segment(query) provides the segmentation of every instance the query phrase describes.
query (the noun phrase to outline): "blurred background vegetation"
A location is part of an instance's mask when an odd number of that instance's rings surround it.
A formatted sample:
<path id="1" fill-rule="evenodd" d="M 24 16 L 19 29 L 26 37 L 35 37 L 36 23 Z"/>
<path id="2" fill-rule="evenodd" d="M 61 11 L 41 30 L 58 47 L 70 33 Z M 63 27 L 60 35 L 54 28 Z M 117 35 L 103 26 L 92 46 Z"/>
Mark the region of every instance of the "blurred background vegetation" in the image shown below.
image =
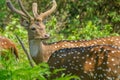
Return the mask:
<path id="1" fill-rule="evenodd" d="M 46 18 L 44 22 L 46 26 L 47 30 L 47 31 L 51 36 L 48 42 L 53 42 L 61 40 L 77 40 L 86 39 L 88 40 L 101 37 L 113 36 L 117 35 L 117 37 L 120 33 L 120 0 L 56 0 L 57 4 L 57 8 L 56 10 L 53 14 Z M 14 34 L 18 35 L 21 38 L 25 45 L 28 50 L 28 45 L 27 34 L 26 30 L 21 27 L 19 17 L 20 19 L 20 16 L 12 12 L 7 8 L 5 0 L 0 0 L 0 35 L 5 36 L 11 39 L 17 46 L 19 50 L 20 60 L 19 62 L 15 64 L 15 62 L 14 61 L 14 66 L 18 65 L 17 66 L 15 70 L 22 71 L 21 68 L 22 68 L 24 72 L 22 73 L 28 73 L 35 77 L 36 77 L 36 75 L 32 75 L 29 71 L 30 67 L 26 57 L 23 51 Z M 33 2 L 37 2 L 38 4 L 39 13 L 48 10 L 51 6 L 52 3 L 50 2 L 53 0 L 22 0 L 23 3 L 28 12 L 32 15 L 32 8 L 31 10 L 32 4 Z M 7 73 L 10 77 L 11 74 L 10 73 L 13 72 L 15 73 L 12 67 L 12 69 L 7 67 L 8 68 L 1 69 L 3 68 L 0 69 L 3 73 L 4 69 L 6 74 Z M 17 3 L 17 0 L 11 0 L 14 5 L 19 9 L 19 7 Z M 2 80 L 15 80 L 11 78 L 12 79 L 7 78 Z M 1 76 L 4 77 L 7 75 L 0 75 Z M 33 76 L 29 79 L 33 80 Z M 24 80 L 29 80 L 27 76 L 26 79 Z M 38 67 L 37 69 L 35 68 L 36 71 L 38 71 Z M 9 75 L 7 71 L 10 71 Z M 13 66 L 12 62 L 11 63 L 11 67 L 12 65 Z M 16 78 L 14 78 L 18 80 L 20 79 Z M 22 74 L 18 74 L 16 75 L 20 75 Z M 28 76 L 29 75 L 25 74 L 23 75 L 27 75 Z M 2 78 L 0 77 L 0 79 L 1 80 Z M 69 80 L 69 77 L 68 79 L 65 80 Z M 63 79 L 64 78 L 60 79 L 63 80 Z M 27 69 L 26 67 L 27 65 Z"/>

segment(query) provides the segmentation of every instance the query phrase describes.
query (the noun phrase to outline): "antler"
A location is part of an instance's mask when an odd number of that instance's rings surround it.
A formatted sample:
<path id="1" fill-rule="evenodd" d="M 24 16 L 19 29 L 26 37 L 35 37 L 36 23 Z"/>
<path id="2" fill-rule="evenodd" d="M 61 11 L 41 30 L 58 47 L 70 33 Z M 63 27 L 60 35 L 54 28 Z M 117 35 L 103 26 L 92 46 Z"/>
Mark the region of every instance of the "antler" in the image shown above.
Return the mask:
<path id="1" fill-rule="evenodd" d="M 18 0 L 18 3 L 19 3 L 21 10 L 19 10 L 17 9 L 12 4 L 10 0 L 6 0 L 7 5 L 11 11 L 15 12 L 16 13 L 20 14 L 22 16 L 32 19 L 34 18 L 29 15 L 29 13 L 24 9 L 23 5 L 22 5 L 21 0 Z M 22 11 L 21 11 L 22 10 Z"/>
<path id="2" fill-rule="evenodd" d="M 49 15 L 54 11 L 55 11 L 55 10 L 57 6 L 56 2 L 57 1 L 53 0 L 53 5 L 51 9 L 45 12 L 40 14 L 38 17 L 39 20 L 42 20 Z"/>
<path id="3" fill-rule="evenodd" d="M 18 10 L 15 8 L 14 7 L 11 2 L 10 0 L 6 0 L 6 3 L 10 10 L 23 16 L 26 17 L 26 13 L 25 15 L 22 11 Z"/>
<path id="4" fill-rule="evenodd" d="M 22 4 L 21 0 L 18 0 L 18 2 L 22 11 L 31 19 L 33 19 L 33 18 L 25 9 Z"/>
<path id="5" fill-rule="evenodd" d="M 33 14 L 35 18 L 38 16 L 37 9 L 37 3 L 33 3 L 32 8 Z"/>

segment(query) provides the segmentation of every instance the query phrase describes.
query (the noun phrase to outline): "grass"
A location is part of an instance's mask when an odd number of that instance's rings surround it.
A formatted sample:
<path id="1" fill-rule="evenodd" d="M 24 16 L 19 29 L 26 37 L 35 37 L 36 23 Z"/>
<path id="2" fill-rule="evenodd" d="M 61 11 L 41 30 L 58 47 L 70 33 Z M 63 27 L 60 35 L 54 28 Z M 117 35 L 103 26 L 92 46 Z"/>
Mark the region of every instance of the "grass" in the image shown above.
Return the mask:
<path id="1" fill-rule="evenodd" d="M 43 80 L 47 80 L 44 75 L 47 75 L 48 77 L 52 74 L 49 69 L 49 67 L 47 63 L 42 63 L 33 67 L 31 67 L 27 59 L 25 58 L 22 59 L 21 57 L 22 57 L 21 55 L 19 60 L 15 60 L 17 59 L 11 54 L 10 53 L 10 52 L 5 51 L 7 55 L 7 57 L 10 57 L 8 58 L 10 59 L 6 60 L 7 59 L 1 56 L 0 59 L 0 80 L 37 80 L 35 79 Z M 80 79 L 76 76 L 74 76 L 68 75 L 64 76 L 64 73 L 63 76 L 62 74 L 60 78 L 53 79 L 56 80 L 69 80 L 73 78 L 75 78 L 79 80 Z M 62 71 L 60 70 L 55 70 L 57 71 L 56 74 L 58 71 Z M 24 57 L 26 57 L 25 55 Z"/>

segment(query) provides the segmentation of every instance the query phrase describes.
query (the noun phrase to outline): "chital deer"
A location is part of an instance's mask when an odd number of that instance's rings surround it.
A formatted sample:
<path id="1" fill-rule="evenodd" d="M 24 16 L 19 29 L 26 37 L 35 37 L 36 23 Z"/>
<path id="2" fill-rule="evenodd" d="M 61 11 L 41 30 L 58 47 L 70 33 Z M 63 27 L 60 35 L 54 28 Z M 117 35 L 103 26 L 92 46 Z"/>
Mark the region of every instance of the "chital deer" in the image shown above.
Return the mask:
<path id="1" fill-rule="evenodd" d="M 15 44 L 7 38 L 0 36 L 0 55 L 2 56 L 6 55 L 4 51 L 3 53 L 3 50 L 9 50 L 12 54 L 13 52 L 15 56 L 18 60 L 19 56 L 18 58 L 18 52 Z"/>
<path id="2" fill-rule="evenodd" d="M 110 45 L 97 45 L 93 46 L 83 47 L 70 48 L 66 48 L 58 50 L 53 53 L 48 61 L 49 67 L 50 65 L 50 70 L 53 71 L 55 69 L 59 69 L 63 68 L 66 69 L 60 72 L 59 71 L 57 75 L 54 74 L 50 79 L 54 78 L 55 80 L 55 77 L 60 77 L 63 73 L 68 74 L 76 75 L 80 77 L 81 79 L 82 80 L 120 80 L 120 48 L 116 48 L 116 45 L 115 47 Z"/>
<path id="3" fill-rule="evenodd" d="M 29 43 L 29 45 L 30 53 L 32 57 L 36 64 L 38 64 L 42 62 L 47 62 L 52 53 L 56 51 L 57 50 L 67 48 L 77 47 L 84 46 L 96 45 L 97 43 L 97 45 L 102 44 L 112 44 L 118 46 L 120 46 L 120 37 L 118 36 L 114 37 L 102 38 L 94 40 L 84 41 L 61 41 L 49 44 L 42 43 L 45 42 L 43 41 L 49 38 L 50 36 L 46 33 L 45 26 L 43 22 L 44 18 L 45 18 L 49 15 L 54 11 L 55 11 L 57 5 L 55 0 L 53 0 L 53 4 L 52 8 L 45 12 L 40 14 L 38 14 L 37 9 L 37 3 L 33 3 L 32 9 L 34 17 L 33 17 L 26 11 L 21 2 L 21 0 L 18 0 L 18 2 L 20 6 L 21 10 L 16 9 L 12 4 L 10 0 L 7 0 L 7 5 L 11 11 L 21 15 L 21 17 L 23 17 L 24 21 L 23 19 L 21 23 L 26 29 L 28 33 Z"/>

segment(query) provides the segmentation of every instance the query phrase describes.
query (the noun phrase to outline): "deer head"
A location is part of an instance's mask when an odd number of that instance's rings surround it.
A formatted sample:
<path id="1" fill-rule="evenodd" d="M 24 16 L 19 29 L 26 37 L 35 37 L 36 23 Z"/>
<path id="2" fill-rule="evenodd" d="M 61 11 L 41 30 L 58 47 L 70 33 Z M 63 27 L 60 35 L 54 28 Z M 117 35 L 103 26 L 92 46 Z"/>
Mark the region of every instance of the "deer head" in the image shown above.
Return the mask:
<path id="1" fill-rule="evenodd" d="M 44 61 L 47 61 L 48 57 L 48 54 L 51 55 L 45 51 L 51 52 L 47 50 L 50 48 L 47 49 L 46 45 L 44 45 L 42 41 L 49 38 L 49 36 L 46 32 L 44 22 L 43 24 L 43 20 L 55 10 L 57 5 L 55 0 L 53 0 L 53 4 L 52 8 L 45 12 L 40 14 L 38 14 L 37 7 L 37 3 L 33 3 L 32 7 L 33 17 L 26 11 L 22 4 L 21 0 L 18 0 L 19 5 L 21 9 L 21 10 L 16 9 L 12 4 L 10 0 L 7 0 L 7 5 L 11 11 L 16 13 L 20 15 L 21 15 L 21 16 L 23 20 L 22 19 L 21 23 L 25 28 L 28 32 L 29 43 L 29 47 L 30 53 L 33 59 L 37 64 Z M 45 58 L 47 55 L 47 59 Z"/>
<path id="2" fill-rule="evenodd" d="M 53 4 L 52 8 L 45 12 L 40 14 L 38 14 L 37 7 L 37 3 L 33 3 L 32 7 L 32 11 L 34 16 L 32 17 L 25 9 L 21 1 L 22 0 L 18 0 L 19 5 L 21 9 L 21 10 L 16 9 L 12 4 L 10 0 L 7 0 L 7 5 L 11 11 L 12 11 L 20 15 L 21 15 L 21 16 L 23 20 L 22 19 L 21 24 L 25 27 L 28 32 L 29 39 L 41 39 L 41 40 L 49 38 L 49 34 L 46 33 L 45 26 L 43 22 L 43 20 L 55 10 L 57 5 L 56 6 L 56 2 L 57 1 L 53 0 Z"/>

